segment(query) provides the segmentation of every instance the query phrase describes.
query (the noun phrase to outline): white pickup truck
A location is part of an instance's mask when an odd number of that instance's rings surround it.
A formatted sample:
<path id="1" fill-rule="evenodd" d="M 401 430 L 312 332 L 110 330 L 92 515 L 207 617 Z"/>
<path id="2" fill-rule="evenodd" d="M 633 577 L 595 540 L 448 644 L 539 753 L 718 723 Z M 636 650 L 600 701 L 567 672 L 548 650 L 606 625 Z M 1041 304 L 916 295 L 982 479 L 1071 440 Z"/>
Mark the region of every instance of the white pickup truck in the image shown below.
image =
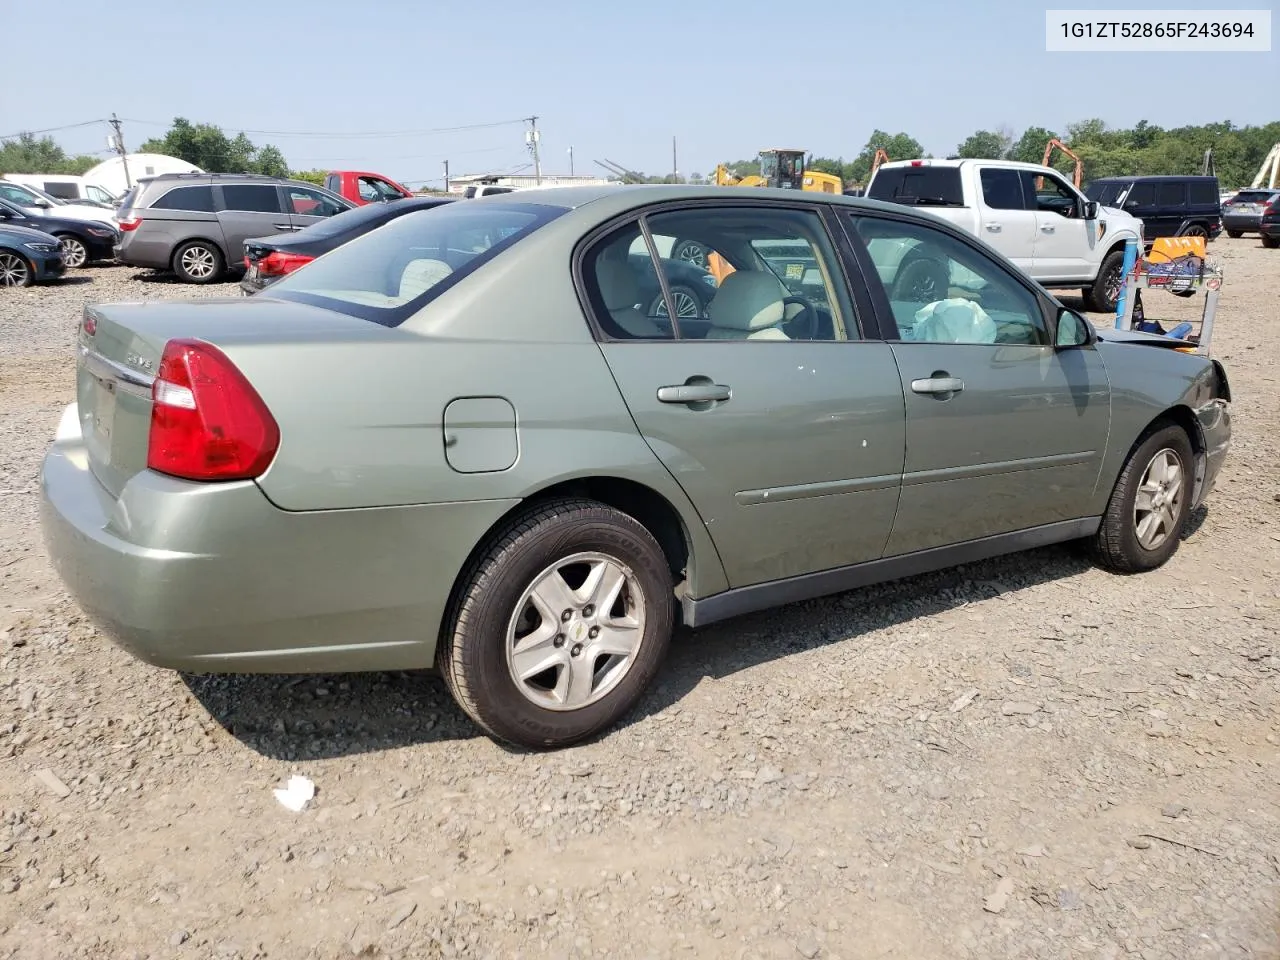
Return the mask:
<path id="1" fill-rule="evenodd" d="M 1091 310 L 1113 313 L 1122 285 L 1123 250 L 1126 240 L 1142 240 L 1142 222 L 1129 214 L 1091 202 L 1055 170 L 1042 166 L 1011 161 L 954 159 L 948 160 L 927 159 L 889 162 L 881 165 L 867 186 L 865 197 L 923 208 L 984 241 L 1045 287 L 1082 289 Z"/>

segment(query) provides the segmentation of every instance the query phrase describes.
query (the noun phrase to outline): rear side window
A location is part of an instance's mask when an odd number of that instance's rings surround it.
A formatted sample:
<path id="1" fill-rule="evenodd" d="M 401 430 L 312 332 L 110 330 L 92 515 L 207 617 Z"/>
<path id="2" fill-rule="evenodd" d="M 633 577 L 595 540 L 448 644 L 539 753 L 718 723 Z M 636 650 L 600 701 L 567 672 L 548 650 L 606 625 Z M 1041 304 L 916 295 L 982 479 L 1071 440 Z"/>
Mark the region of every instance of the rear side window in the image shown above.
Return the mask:
<path id="1" fill-rule="evenodd" d="M 60 199 L 69 200 L 79 199 L 79 195 L 76 184 L 59 181 L 46 181 L 43 185 L 44 191 L 49 194 Z"/>
<path id="2" fill-rule="evenodd" d="M 916 205 L 963 206 L 964 202 L 959 169 L 955 167 L 938 167 L 923 166 L 881 168 L 871 182 L 867 196 L 873 199 Z"/>
<path id="3" fill-rule="evenodd" d="M 1005 210 L 1028 210 L 1024 194 L 1022 181 L 1017 170 L 1001 168 L 984 168 L 979 172 L 984 204 L 989 208 Z"/>
<path id="4" fill-rule="evenodd" d="M 326 176 L 324 184 L 325 188 L 335 193 L 341 193 L 341 181 L 339 176 L 333 174 Z"/>
<path id="5" fill-rule="evenodd" d="M 1179 208 L 1185 206 L 1186 200 L 1186 183 L 1178 181 L 1168 182 L 1159 182 L 1156 187 L 1156 206 L 1164 208 Z"/>
<path id="6" fill-rule="evenodd" d="M 334 250 L 302 269 L 281 279 L 265 292 L 270 297 L 306 303 L 395 328 L 441 293 L 548 222 L 567 212 L 567 208 L 538 204 L 505 203 L 476 205 L 454 204 L 405 215 Z"/>
<path id="7" fill-rule="evenodd" d="M 223 209 L 230 211 L 272 213 L 282 212 L 278 189 L 273 185 L 257 184 L 222 185 Z"/>
<path id="8" fill-rule="evenodd" d="M 1114 206 L 1129 185 L 1130 181 L 1106 181 L 1091 183 L 1084 193 L 1088 199 L 1095 201 L 1104 206 Z"/>
<path id="9" fill-rule="evenodd" d="M 1219 202 L 1219 191 L 1214 183 L 1205 181 L 1195 181 L 1190 184 L 1189 191 L 1190 204 L 1194 205 L 1217 206 Z"/>
<path id="10" fill-rule="evenodd" d="M 212 213 L 214 209 L 212 186 L 198 186 L 178 187 L 166 193 L 150 205 L 152 209 L 179 210 Z"/>
<path id="11" fill-rule="evenodd" d="M 1155 186 L 1149 182 L 1140 182 L 1134 184 L 1127 196 L 1125 202 L 1126 206 L 1150 207 L 1155 203 Z"/>

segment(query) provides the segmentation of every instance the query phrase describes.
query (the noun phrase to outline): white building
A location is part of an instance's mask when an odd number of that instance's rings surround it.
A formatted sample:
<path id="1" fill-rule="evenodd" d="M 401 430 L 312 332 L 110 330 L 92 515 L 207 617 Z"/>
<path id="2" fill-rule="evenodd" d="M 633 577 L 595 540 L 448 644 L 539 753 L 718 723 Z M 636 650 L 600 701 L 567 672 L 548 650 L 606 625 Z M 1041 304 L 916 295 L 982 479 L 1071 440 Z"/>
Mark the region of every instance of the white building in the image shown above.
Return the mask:
<path id="1" fill-rule="evenodd" d="M 165 155 L 146 153 L 135 153 L 122 157 L 117 156 L 108 159 L 88 170 L 83 176 L 87 182 L 98 184 L 117 195 L 122 195 L 141 178 L 167 173 L 203 173 L 201 169 L 183 160 Z M 127 162 L 128 182 L 127 184 L 125 168 Z"/>

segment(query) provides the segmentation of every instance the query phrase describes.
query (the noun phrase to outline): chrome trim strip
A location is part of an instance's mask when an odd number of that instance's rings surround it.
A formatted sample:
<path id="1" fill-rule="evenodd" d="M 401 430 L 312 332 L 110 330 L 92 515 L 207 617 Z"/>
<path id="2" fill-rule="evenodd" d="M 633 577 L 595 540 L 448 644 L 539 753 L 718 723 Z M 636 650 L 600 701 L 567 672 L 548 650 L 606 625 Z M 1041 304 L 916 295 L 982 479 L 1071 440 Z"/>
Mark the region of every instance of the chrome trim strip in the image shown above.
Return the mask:
<path id="1" fill-rule="evenodd" d="M 149 392 L 155 380 L 155 377 L 109 359 L 81 344 L 78 348 L 81 361 L 88 372 L 99 379 L 108 378 L 131 386 L 143 388 Z"/>
<path id="2" fill-rule="evenodd" d="M 740 505 L 747 506 L 884 489 L 897 487 L 902 479 L 897 474 L 840 480 L 736 492 L 735 499 Z"/>

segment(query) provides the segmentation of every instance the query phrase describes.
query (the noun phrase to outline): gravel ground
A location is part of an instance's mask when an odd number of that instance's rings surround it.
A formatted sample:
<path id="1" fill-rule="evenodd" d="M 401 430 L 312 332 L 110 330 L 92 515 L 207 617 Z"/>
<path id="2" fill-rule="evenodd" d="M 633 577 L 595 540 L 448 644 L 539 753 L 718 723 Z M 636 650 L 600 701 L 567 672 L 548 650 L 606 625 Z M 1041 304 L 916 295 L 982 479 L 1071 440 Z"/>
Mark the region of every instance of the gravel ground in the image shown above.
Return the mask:
<path id="1" fill-rule="evenodd" d="M 855 958 L 1280 957 L 1280 791 L 1277 780 L 1277 626 L 1280 621 L 1280 397 L 1274 329 L 1278 256 L 1250 238 L 1212 245 L 1227 271 L 1216 343 L 1235 390 L 1235 449 L 1219 487 L 1168 567 L 1137 579 L 1106 575 L 1059 547 L 758 614 L 678 639 L 660 684 L 625 724 L 594 744 L 548 756 L 508 751 L 477 734 L 432 675 L 188 678 L 138 664 L 95 633 L 52 575 L 35 522 L 38 462 L 71 391 L 71 338 L 82 301 L 234 294 L 235 286 L 199 289 L 155 281 L 121 267 L 93 268 L 54 288 L 0 294 L 0 958 L 630 957 Z M 304 813 L 289 813 L 271 793 L 295 772 L 313 778 L 319 793 Z M 1199 304 L 1153 294 L 1150 305 L 1185 312 Z"/>

